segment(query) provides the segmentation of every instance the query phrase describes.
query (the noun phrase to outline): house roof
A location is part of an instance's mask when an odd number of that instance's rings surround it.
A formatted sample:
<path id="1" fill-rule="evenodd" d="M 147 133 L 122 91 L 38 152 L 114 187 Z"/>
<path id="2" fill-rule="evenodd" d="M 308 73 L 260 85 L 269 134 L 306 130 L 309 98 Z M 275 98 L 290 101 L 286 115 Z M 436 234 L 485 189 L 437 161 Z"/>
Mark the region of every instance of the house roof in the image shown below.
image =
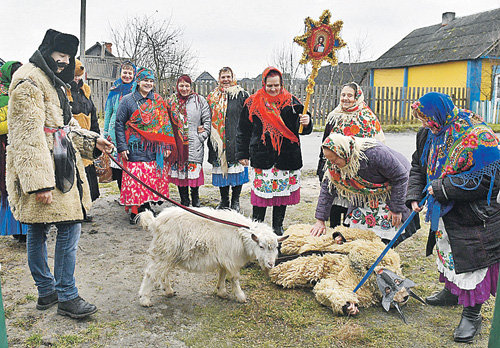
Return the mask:
<path id="1" fill-rule="evenodd" d="M 102 45 L 100 42 L 96 42 L 96 43 L 85 51 L 85 56 L 101 56 Z M 105 56 L 108 57 L 116 57 L 112 53 L 107 50 L 109 49 L 105 49 Z"/>
<path id="2" fill-rule="evenodd" d="M 369 73 L 371 66 L 372 68 L 373 61 L 367 61 L 369 62 L 347 63 L 340 62 L 337 66 L 325 66 L 320 68 L 316 79 L 316 83 L 321 84 L 327 84 L 331 81 L 333 85 L 343 85 L 350 82 L 355 82 L 362 86 L 367 86 L 369 83 Z"/>
<path id="3" fill-rule="evenodd" d="M 463 17 L 454 18 L 454 13 L 443 13 L 443 21 L 446 15 L 451 15 L 452 19 L 447 25 L 438 24 L 414 30 L 373 63 L 373 68 L 391 68 L 413 66 L 465 60 L 476 59 L 488 53 L 499 42 L 500 24 L 500 8 Z"/>
<path id="4" fill-rule="evenodd" d="M 211 74 L 206 71 L 205 71 L 199 75 L 196 79 L 195 82 L 204 81 L 208 81 L 206 80 L 212 81 L 216 81 L 216 80 Z"/>

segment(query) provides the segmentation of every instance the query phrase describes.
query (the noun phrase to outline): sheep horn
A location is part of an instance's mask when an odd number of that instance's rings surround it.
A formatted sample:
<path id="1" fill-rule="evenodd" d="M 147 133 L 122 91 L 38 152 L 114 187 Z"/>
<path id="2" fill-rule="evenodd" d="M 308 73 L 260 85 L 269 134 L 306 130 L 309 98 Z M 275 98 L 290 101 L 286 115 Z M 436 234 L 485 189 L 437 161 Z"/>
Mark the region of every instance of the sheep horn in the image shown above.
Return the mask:
<path id="1" fill-rule="evenodd" d="M 393 301 L 393 304 L 394 306 L 397 310 L 401 318 L 406 325 L 407 323 L 406 319 L 405 317 L 402 311 L 402 310 L 399 305 L 396 301 Z"/>
<path id="2" fill-rule="evenodd" d="M 406 289 L 410 296 L 416 299 L 421 302 L 425 305 L 427 305 L 427 303 L 419 296 L 412 290 L 408 288 Z"/>

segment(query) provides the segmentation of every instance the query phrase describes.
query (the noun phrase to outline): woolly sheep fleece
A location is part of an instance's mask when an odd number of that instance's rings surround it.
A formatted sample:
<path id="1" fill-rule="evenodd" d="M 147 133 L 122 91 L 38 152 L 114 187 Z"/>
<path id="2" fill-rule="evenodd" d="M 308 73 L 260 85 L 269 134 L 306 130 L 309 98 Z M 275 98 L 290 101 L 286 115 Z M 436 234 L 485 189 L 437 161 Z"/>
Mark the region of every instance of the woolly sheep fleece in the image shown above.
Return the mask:
<path id="1" fill-rule="evenodd" d="M 285 234 L 290 237 L 282 243 L 281 252 L 286 255 L 300 254 L 309 251 L 334 251 L 323 256 L 313 255 L 301 257 L 280 264 L 270 271 L 270 277 L 273 282 L 285 288 L 306 287 L 312 287 L 317 301 L 323 305 L 330 307 L 335 314 L 343 315 L 342 307 L 348 302 L 356 304 L 360 307 L 367 307 L 381 302 L 381 295 L 377 285 L 375 276 L 371 276 L 361 288 L 354 294 L 353 290 L 386 246 L 375 233 L 370 230 L 353 229 L 338 225 L 335 229 L 328 229 L 326 234 L 320 237 L 310 236 L 311 225 L 297 224 L 289 227 Z M 399 254 L 391 249 L 382 260 L 375 270 L 384 267 L 402 276 Z M 339 245 L 332 239 L 332 232 L 341 232 L 347 242 Z"/>

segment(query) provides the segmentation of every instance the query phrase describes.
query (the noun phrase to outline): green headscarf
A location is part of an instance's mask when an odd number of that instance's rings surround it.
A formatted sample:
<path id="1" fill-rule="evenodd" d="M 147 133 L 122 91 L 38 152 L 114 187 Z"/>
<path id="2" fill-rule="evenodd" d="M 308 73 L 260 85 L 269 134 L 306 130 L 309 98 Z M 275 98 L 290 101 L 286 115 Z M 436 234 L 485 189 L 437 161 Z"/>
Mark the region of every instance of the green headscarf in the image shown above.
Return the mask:
<path id="1" fill-rule="evenodd" d="M 1 108 L 8 104 L 9 99 L 8 94 L 9 87 L 12 79 L 13 71 L 14 68 L 14 73 L 21 65 L 21 63 L 17 61 L 8 61 L 0 67 L 0 108 Z"/>

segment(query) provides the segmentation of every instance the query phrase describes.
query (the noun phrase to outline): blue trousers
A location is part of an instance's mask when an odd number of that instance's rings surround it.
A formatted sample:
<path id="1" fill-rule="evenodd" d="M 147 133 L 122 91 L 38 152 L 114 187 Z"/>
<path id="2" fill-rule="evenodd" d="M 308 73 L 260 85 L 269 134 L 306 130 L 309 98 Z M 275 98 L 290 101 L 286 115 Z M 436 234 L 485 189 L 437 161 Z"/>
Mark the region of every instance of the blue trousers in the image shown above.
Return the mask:
<path id="1" fill-rule="evenodd" d="M 53 276 L 48 265 L 47 246 L 47 234 L 51 225 L 49 224 L 34 224 L 28 226 L 27 243 L 28 263 L 33 278 L 38 289 L 38 295 L 42 297 L 50 295 L 56 291 L 60 302 L 68 301 L 78 297 L 78 290 L 75 284 L 74 271 L 75 269 L 77 248 L 81 232 L 81 223 L 56 223 L 57 230 L 57 234 L 54 258 L 54 274 Z"/>

